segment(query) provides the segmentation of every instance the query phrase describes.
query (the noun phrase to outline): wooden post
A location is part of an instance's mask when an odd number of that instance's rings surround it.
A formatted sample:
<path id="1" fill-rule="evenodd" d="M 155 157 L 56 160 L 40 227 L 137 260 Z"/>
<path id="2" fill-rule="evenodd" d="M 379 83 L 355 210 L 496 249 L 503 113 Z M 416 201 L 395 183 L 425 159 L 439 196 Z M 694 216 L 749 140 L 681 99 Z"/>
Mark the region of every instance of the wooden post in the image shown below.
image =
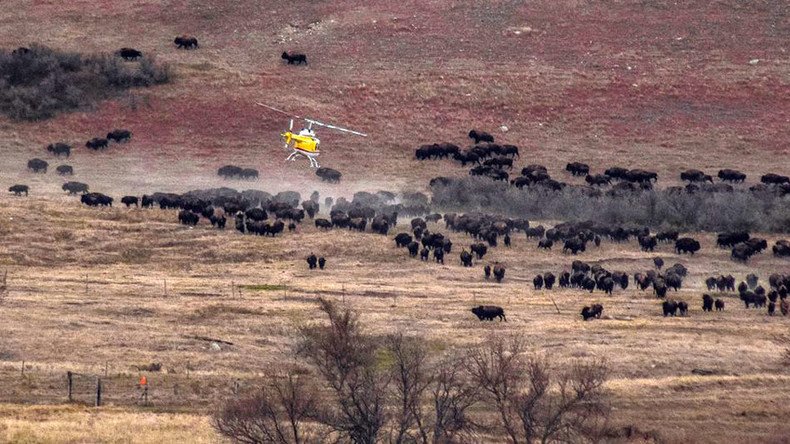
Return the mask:
<path id="1" fill-rule="evenodd" d="M 88 291 L 88 276 L 86 273 L 85 278 L 85 292 L 87 295 Z"/>
<path id="2" fill-rule="evenodd" d="M 101 406 L 101 398 L 102 390 L 101 379 L 97 378 L 96 390 L 96 394 L 95 405 L 97 407 Z"/>
<path id="3" fill-rule="evenodd" d="M 233 280 L 231 283 L 231 297 L 233 298 L 235 295 L 235 284 Z"/>
<path id="4" fill-rule="evenodd" d="M 164 296 L 166 297 L 168 296 L 167 287 L 167 282 L 165 278 L 164 281 Z"/>
<path id="5" fill-rule="evenodd" d="M 67 371 L 68 391 L 68 401 L 72 403 L 73 385 L 73 375 L 71 371 Z"/>
<path id="6" fill-rule="evenodd" d="M 21 374 L 24 378 L 25 370 L 25 362 L 23 359 L 21 369 Z"/>

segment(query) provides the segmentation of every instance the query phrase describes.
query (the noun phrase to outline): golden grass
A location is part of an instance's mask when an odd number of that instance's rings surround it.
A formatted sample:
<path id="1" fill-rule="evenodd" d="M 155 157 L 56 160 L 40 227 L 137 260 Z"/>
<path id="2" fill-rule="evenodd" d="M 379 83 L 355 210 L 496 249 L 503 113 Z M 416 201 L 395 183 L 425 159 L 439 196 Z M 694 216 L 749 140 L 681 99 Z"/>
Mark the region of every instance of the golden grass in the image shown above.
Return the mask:
<path id="1" fill-rule="evenodd" d="M 0 403 L 0 441 L 4 442 L 25 444 L 40 443 L 85 443 L 89 442 L 102 443 L 164 443 L 169 442 L 216 443 L 219 439 L 211 427 L 209 418 L 204 415 L 133 410 L 122 408 L 106 408 L 96 409 L 87 407 L 55 405 L 25 406 Z"/>
<path id="2" fill-rule="evenodd" d="M 437 352 L 472 345 L 492 333 L 521 334 L 534 351 L 561 361 L 605 356 L 614 371 L 609 387 L 615 396 L 616 422 L 656 430 L 671 416 L 671 439 L 714 440 L 726 435 L 768 438 L 789 411 L 778 400 L 787 394 L 788 374 L 773 338 L 787 328 L 788 318 L 766 316 L 763 310 L 745 310 L 735 295 L 721 295 L 728 303 L 724 313 L 702 314 L 700 300 L 706 275 L 731 272 L 740 279 L 755 269 L 764 280 L 770 272 L 786 270 L 787 263 L 764 253 L 746 265 L 731 262 L 726 251 L 713 247 L 714 235 L 699 233 L 704 249 L 696 256 L 676 256 L 666 244 L 653 254 L 639 252 L 635 243 L 606 243 L 577 257 L 536 250 L 534 242 L 515 235 L 512 248 L 493 248 L 483 262 L 500 261 L 509 267 L 503 284 L 483 280 L 480 264 L 471 269 L 461 268 L 457 251 L 472 240 L 459 234 L 450 234 L 456 248 L 443 265 L 413 260 L 388 237 L 338 230 L 319 232 L 307 222 L 297 231 L 274 239 L 241 235 L 233 230 L 215 231 L 203 223 L 194 229 L 177 225 L 175 211 L 83 208 L 75 202 L 0 197 L 5 217 L 14 221 L 0 251 L 0 269 L 8 269 L 9 293 L 1 307 L 5 321 L 0 326 L 0 384 L 7 388 L 0 396 L 0 403 L 57 403 L 65 400 L 64 374 L 67 370 L 105 377 L 105 402 L 136 413 L 138 365 L 162 362 L 163 371 L 149 374 L 153 406 L 205 414 L 237 387 L 255 386 L 264 373 L 288 364 L 297 327 L 321 319 L 314 301 L 319 296 L 335 299 L 358 310 L 366 327 L 375 335 L 401 331 L 423 337 Z M 609 297 L 572 290 L 533 291 L 530 279 L 538 272 L 567 270 L 572 259 L 582 259 L 632 273 L 650 268 L 655 255 L 690 268 L 685 288 L 671 296 L 689 301 L 692 313 L 687 318 L 662 318 L 658 300 L 632 288 Z M 468 312 L 473 305 L 490 303 L 505 306 L 509 322 L 481 323 Z M 602 301 L 605 319 L 584 323 L 578 314 L 582 305 Z M 328 257 L 327 270 L 308 271 L 304 259 L 311 251 Z M 123 260 L 130 248 L 146 252 L 145 262 Z M 694 368 L 715 370 L 715 376 L 692 376 Z M 79 394 L 79 402 L 91 400 L 88 381 Z M 123 412 L 111 424 L 124 430 Z M 728 423 L 727 427 L 712 427 L 710 418 Z M 14 433 L 19 433 L 26 426 L 13 423 Z M 62 236 L 65 225 L 74 236 Z M 20 377 L 22 360 L 27 368 Z"/>

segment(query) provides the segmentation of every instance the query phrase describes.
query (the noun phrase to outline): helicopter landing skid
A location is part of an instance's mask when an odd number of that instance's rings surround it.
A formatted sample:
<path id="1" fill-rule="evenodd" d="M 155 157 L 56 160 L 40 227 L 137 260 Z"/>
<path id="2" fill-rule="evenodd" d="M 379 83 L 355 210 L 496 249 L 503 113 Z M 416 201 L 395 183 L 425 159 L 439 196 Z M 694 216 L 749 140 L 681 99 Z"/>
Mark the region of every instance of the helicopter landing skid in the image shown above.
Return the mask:
<path id="1" fill-rule="evenodd" d="M 310 166 L 314 168 L 319 168 L 320 166 L 318 162 L 314 157 L 318 154 L 311 155 L 300 151 L 294 150 L 286 159 L 286 161 L 290 160 L 291 161 L 295 161 L 298 157 L 303 155 L 308 158 L 310 162 Z"/>

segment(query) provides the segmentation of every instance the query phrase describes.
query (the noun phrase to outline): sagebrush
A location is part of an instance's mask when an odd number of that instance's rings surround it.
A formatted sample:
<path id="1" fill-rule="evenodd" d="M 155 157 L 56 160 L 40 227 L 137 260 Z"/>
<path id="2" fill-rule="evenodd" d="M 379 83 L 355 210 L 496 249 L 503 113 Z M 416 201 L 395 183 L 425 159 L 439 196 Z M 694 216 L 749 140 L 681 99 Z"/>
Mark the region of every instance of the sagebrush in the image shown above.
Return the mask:
<path id="1" fill-rule="evenodd" d="M 172 76 L 167 65 L 156 63 L 153 59 L 144 57 L 137 61 L 126 61 L 113 54 L 95 54 L 85 55 L 73 52 L 65 52 L 41 46 L 32 46 L 27 52 L 3 50 L 0 56 L 0 112 L 15 120 L 41 120 L 51 118 L 60 113 L 89 107 L 98 101 L 113 97 L 125 90 L 137 87 L 146 87 L 169 82 Z"/>

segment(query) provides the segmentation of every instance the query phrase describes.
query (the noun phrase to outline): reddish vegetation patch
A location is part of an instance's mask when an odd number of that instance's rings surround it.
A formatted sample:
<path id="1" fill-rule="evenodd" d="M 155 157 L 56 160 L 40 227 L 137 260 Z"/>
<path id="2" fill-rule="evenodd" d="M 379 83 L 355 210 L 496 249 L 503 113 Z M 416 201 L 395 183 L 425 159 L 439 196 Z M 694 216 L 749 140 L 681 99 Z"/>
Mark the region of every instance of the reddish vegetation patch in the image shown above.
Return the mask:
<path id="1" fill-rule="evenodd" d="M 787 174 L 787 167 L 752 153 L 788 154 L 790 92 L 784 48 L 790 36 L 785 9 L 780 2 L 698 1 L 588 2 L 543 0 L 529 3 L 506 1 L 461 3 L 446 1 L 363 2 L 356 0 L 325 2 L 298 1 L 287 6 L 249 0 L 209 4 L 106 1 L 108 9 L 90 8 L 96 15 L 84 16 L 85 2 L 43 3 L 28 9 L 20 6 L 0 40 L 7 47 L 38 40 L 67 49 L 110 50 L 129 44 L 172 64 L 177 77 L 173 84 L 138 94 L 136 111 L 124 99 L 100 105 L 95 112 L 71 114 L 40 125 L 21 125 L 20 137 L 40 144 L 62 135 L 86 140 L 116 127 L 129 127 L 146 154 L 218 164 L 238 158 L 261 159 L 260 154 L 280 158 L 278 133 L 287 125 L 287 118 L 253 105 L 257 101 L 370 133 L 366 139 L 323 131 L 320 135 L 328 153 L 323 157 L 349 177 L 420 183 L 437 174 L 467 174 L 450 164 L 406 163 L 418 144 L 443 140 L 466 144 L 465 133 L 474 126 L 494 132 L 499 138 L 531 150 L 530 159 L 558 169 L 568 160 L 589 161 L 594 168 L 605 167 L 614 153 L 625 166 L 651 164 L 663 174 L 678 175 L 665 156 L 681 153 L 690 160 L 706 158 L 713 167 L 747 165 L 751 174 L 770 169 Z M 177 51 L 172 44 L 172 35 L 195 34 L 202 43 L 199 51 Z M 285 66 L 278 56 L 284 49 L 307 53 L 309 66 Z M 42 38 L 27 25 L 31 19 L 47 23 L 48 35 Z M 721 159 L 710 159 L 711 146 L 721 150 Z M 115 23 L 119 31 L 107 34 L 107 23 Z M 510 127 L 506 135 L 496 130 L 501 124 Z"/>

